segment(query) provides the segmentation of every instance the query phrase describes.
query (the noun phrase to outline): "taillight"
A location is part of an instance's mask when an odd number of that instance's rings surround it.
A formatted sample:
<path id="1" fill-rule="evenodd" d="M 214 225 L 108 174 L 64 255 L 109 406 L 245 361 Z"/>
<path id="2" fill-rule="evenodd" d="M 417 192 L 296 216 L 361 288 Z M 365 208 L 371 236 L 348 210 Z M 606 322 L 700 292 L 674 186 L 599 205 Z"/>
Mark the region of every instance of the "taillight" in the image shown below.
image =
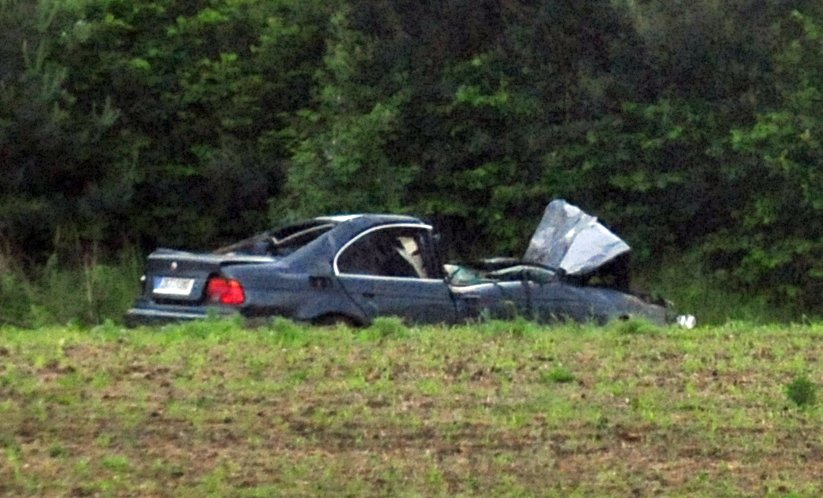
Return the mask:
<path id="1" fill-rule="evenodd" d="M 244 303 L 245 299 L 245 292 L 240 282 L 236 280 L 217 277 L 212 277 L 208 282 L 206 290 L 206 300 L 213 303 L 218 303 L 230 305 L 239 305 Z"/>

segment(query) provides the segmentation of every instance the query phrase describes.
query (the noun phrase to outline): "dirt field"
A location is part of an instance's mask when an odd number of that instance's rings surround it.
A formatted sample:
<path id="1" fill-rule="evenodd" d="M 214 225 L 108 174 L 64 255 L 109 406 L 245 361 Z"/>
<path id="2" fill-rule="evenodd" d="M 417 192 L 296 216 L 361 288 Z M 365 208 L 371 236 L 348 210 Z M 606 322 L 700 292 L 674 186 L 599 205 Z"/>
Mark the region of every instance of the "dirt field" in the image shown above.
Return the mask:
<path id="1" fill-rule="evenodd" d="M 484 324 L 477 327 L 408 329 L 392 321 L 382 321 L 368 330 L 309 329 L 281 321 L 263 329 L 245 330 L 230 322 L 202 323 L 161 329 L 124 330 L 111 325 L 87 331 L 68 328 L 33 331 L 0 329 L 0 496 L 19 496 L 819 496 L 823 490 L 823 411 L 810 400 L 802 407 L 787 396 L 787 385 L 796 379 L 822 381 L 823 326 L 757 328 L 743 324 L 683 331 L 630 323 L 604 329 L 580 327 L 548 329 L 521 322 Z"/>

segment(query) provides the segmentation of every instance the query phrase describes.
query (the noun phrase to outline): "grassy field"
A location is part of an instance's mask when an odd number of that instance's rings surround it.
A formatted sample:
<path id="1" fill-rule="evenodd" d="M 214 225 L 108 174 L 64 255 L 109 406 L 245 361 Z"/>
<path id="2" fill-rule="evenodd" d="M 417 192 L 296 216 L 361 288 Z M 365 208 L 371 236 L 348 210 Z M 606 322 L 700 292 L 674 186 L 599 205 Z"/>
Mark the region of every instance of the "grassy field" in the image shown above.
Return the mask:
<path id="1" fill-rule="evenodd" d="M 519 321 L 452 328 L 407 328 L 392 320 L 382 320 L 363 330 L 305 328 L 283 321 L 249 331 L 232 322 L 203 322 L 164 328 L 127 330 L 111 324 L 92 328 L 0 329 L 0 496 L 742 496 L 820 496 L 823 491 L 823 411 L 814 401 L 815 387 L 823 378 L 823 325 L 758 327 L 740 323 L 688 331 L 628 322 L 602 328 L 575 326 L 546 328 Z"/>

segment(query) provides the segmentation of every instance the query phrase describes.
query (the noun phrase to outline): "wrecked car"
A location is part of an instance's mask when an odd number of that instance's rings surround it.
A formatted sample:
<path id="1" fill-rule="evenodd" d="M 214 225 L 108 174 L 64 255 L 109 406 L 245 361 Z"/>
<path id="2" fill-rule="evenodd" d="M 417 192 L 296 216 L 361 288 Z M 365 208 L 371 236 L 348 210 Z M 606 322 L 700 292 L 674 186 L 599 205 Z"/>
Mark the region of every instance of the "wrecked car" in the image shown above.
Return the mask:
<path id="1" fill-rule="evenodd" d="M 128 325 L 202 318 L 214 315 L 241 315 L 248 318 L 279 316 L 317 324 L 345 323 L 366 326 L 377 316 L 397 316 L 414 323 L 456 323 L 479 319 L 525 317 L 542 322 L 565 320 L 601 323 L 638 316 L 659 324 L 676 321 L 693 326 L 693 318 L 675 317 L 665 304 L 652 302 L 629 292 L 628 265 L 629 246 L 590 215 L 563 200 L 550 202 L 523 258 L 492 258 L 466 265 L 442 264 L 432 226 L 412 216 L 372 214 L 321 217 L 271 230 L 206 254 L 160 248 L 149 255 L 140 296 L 125 317 Z"/>

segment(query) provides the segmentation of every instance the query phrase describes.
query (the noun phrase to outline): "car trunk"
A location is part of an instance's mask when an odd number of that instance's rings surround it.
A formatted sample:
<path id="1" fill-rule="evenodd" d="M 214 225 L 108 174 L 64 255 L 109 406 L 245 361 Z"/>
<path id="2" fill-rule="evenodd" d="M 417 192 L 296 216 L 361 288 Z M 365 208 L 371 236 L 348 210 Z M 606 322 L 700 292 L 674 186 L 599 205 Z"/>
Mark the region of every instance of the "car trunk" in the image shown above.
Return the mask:
<path id="1" fill-rule="evenodd" d="M 198 304 L 203 301 L 206 287 L 210 277 L 220 275 L 221 268 L 228 265 L 260 263 L 273 261 L 273 258 L 264 256 L 234 255 L 201 254 L 179 251 L 159 249 L 148 256 L 143 293 L 144 297 L 161 304 Z"/>

